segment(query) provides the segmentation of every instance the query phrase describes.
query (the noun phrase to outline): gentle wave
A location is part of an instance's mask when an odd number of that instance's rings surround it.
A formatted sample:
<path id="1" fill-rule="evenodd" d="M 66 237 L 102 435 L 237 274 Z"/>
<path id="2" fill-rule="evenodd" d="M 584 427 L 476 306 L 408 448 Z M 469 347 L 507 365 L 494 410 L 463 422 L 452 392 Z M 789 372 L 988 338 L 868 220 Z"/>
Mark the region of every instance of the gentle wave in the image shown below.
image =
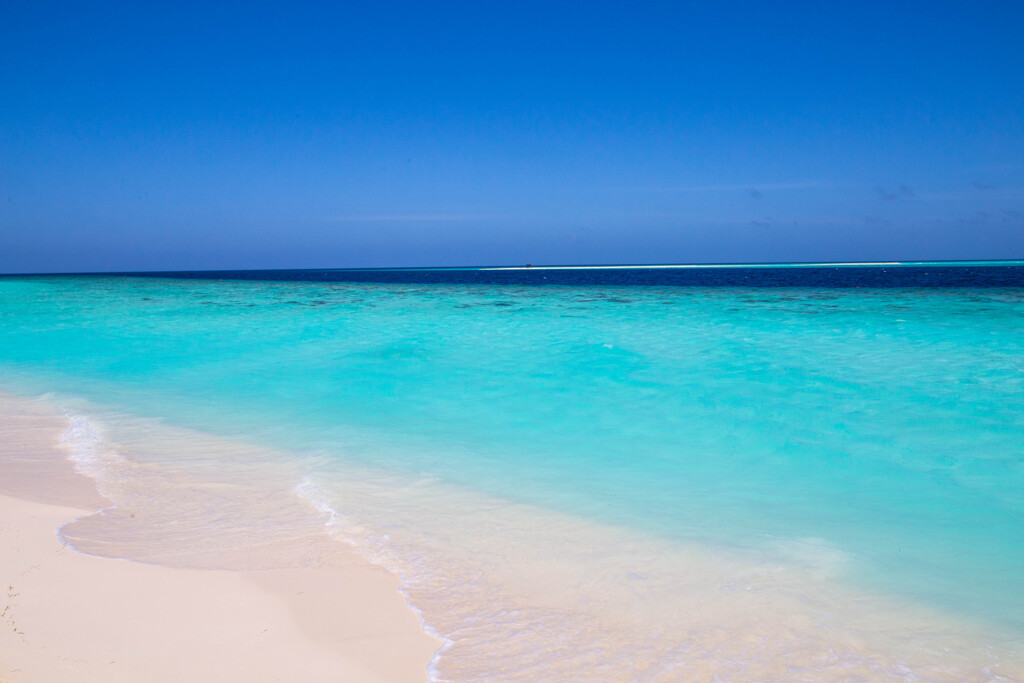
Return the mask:
<path id="1" fill-rule="evenodd" d="M 316 509 L 328 517 L 324 525 L 332 536 L 354 548 L 369 560 L 402 578 L 402 566 L 394 561 L 393 553 L 387 552 L 387 536 L 370 534 L 363 528 L 341 517 L 331 502 L 326 492 L 317 485 L 312 476 L 307 474 L 300 481 L 293 490 L 300 497 L 307 501 Z M 442 658 L 455 643 L 450 638 L 438 632 L 425 618 L 422 612 L 410 597 L 404 579 L 400 591 L 408 606 L 417 616 L 425 633 L 432 636 L 442 643 L 428 665 L 428 681 L 439 683 L 446 680 L 440 674 L 439 663 Z"/>
<path id="2" fill-rule="evenodd" d="M 725 549 L 682 544 L 468 491 L 432 478 L 406 477 L 342 463 L 329 457 L 276 451 L 96 408 L 92 411 L 70 411 L 62 441 L 77 464 L 101 481 L 117 481 L 116 499 L 122 506 L 72 523 L 69 544 L 83 552 L 179 566 L 233 566 L 232 539 L 258 536 L 294 538 L 318 526 L 400 578 L 404 597 L 419 616 L 423 629 L 443 642 L 430 665 L 430 681 L 539 680 L 671 680 L 718 677 L 733 680 L 848 680 L 855 677 L 896 681 L 1013 680 L 1020 655 L 974 625 L 877 596 L 851 591 L 840 582 L 847 559 L 843 552 L 819 538 L 777 539 L 775 559 Z M 907 631 L 918 635 L 910 650 L 896 645 Z M 296 463 L 311 460 L 320 464 L 296 474 Z M 312 519 L 300 509 L 316 511 Z"/>
<path id="3" fill-rule="evenodd" d="M 112 474 L 115 467 L 124 464 L 125 460 L 117 451 L 104 441 L 100 425 L 88 417 L 65 410 L 65 416 L 68 421 L 68 426 L 60 436 L 60 443 L 66 450 L 77 471 L 93 480 L 102 496 L 110 493 L 107 478 Z"/>
<path id="4" fill-rule="evenodd" d="M 431 681 L 531 680 L 634 680 L 665 681 L 716 676 L 730 680 L 849 680 L 856 677 L 895 681 L 1013 680 L 1013 653 L 1002 646 L 1007 662 L 985 653 L 991 643 L 982 630 L 963 640 L 973 626 L 879 596 L 853 592 L 837 581 L 847 560 L 844 553 L 820 538 L 778 539 L 778 561 L 720 549 L 681 545 L 527 506 L 515 505 L 444 485 L 347 468 L 305 476 L 294 490 L 324 515 L 333 534 L 400 577 L 408 602 L 418 609 L 425 629 L 445 642 L 431 668 Z M 907 649 L 897 644 L 906 632 L 931 634 Z"/>

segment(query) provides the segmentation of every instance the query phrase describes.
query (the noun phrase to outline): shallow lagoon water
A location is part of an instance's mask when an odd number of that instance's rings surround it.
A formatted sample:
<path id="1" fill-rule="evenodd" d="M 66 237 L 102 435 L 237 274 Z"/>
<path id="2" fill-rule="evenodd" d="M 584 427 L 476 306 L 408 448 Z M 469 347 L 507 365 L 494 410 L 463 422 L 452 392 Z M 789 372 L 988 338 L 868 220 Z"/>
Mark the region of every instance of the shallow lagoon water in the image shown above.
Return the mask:
<path id="1" fill-rule="evenodd" d="M 684 671 L 751 679 L 794 676 L 793 652 L 847 652 L 847 659 L 806 655 L 801 673 L 889 677 L 942 674 L 982 679 L 1015 661 L 1024 623 L 1024 289 L 1010 287 L 881 289 L 475 284 L 178 280 L 110 277 L 0 279 L 0 388 L 31 396 L 50 392 L 67 410 L 106 426 L 125 458 L 142 461 L 162 430 L 190 430 L 178 466 L 204 451 L 207 471 L 225 449 L 202 445 L 205 434 L 253 445 L 223 454 L 237 464 L 283 465 L 289 489 L 319 506 L 335 533 L 400 573 L 427 623 L 453 642 L 437 665 L 436 676 L 466 680 L 519 671 L 537 678 L 557 669 L 541 642 L 609 677 L 640 677 L 622 661 L 631 651 L 653 681 Z M 909 623 L 916 631 L 913 656 L 875 646 Z M 962 670 L 946 660 L 950 647 L 972 663 Z M 162 448 L 159 465 L 172 466 L 176 450 Z M 494 656 L 504 636 L 505 659 Z"/>

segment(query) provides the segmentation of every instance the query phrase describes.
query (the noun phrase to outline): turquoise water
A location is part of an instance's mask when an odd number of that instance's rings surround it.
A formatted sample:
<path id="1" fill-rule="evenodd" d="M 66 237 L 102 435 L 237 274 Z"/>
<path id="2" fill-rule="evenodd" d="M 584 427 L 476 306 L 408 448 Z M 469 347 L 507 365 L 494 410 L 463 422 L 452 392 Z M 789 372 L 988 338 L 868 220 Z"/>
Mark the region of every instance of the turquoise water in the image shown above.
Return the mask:
<path id="1" fill-rule="evenodd" d="M 0 279 L 0 390 L 76 395 L 108 408 L 317 457 L 321 470 L 331 463 L 435 481 L 477 494 L 629 530 L 657 539 L 797 562 L 808 547 L 843 560 L 833 571 L 844 585 L 1024 634 L 1024 291 L 1012 289 L 862 290 L 468 286 L 170 280 L 88 277 Z"/>

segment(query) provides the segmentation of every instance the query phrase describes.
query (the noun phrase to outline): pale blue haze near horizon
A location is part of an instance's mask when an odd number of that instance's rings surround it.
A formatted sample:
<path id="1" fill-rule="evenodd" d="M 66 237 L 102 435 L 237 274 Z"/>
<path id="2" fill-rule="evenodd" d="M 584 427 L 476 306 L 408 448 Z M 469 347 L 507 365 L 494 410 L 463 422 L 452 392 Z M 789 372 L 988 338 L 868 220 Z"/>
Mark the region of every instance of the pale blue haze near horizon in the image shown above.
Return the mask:
<path id="1" fill-rule="evenodd" d="M 0 59 L 6 76 L 0 98 L 0 272 L 513 264 L 995 259 L 1024 257 L 1024 54 L 1019 41 L 1024 12 L 1021 3 L 584 3 L 194 4 L 166 6 L 37 2 L 9 4 L 0 23 Z"/>

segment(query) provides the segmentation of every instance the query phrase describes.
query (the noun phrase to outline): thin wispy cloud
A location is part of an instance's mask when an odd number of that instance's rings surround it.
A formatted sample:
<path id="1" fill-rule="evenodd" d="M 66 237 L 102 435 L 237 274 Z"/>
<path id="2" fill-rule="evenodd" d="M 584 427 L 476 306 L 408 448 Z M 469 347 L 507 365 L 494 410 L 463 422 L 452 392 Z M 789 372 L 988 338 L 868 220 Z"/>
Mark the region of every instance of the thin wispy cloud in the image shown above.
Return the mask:
<path id="1" fill-rule="evenodd" d="M 378 222 L 385 223 L 408 222 L 453 222 L 483 220 L 497 217 L 496 214 L 471 214 L 449 213 L 412 213 L 408 214 L 361 214 L 333 216 L 327 221 L 342 223 L 348 222 L 357 223 Z"/>
<path id="2" fill-rule="evenodd" d="M 877 185 L 875 189 L 879 199 L 887 201 L 892 201 L 907 198 L 911 198 L 915 196 L 915 191 L 903 183 L 894 190 L 885 189 Z"/>
<path id="3" fill-rule="evenodd" d="M 959 223 L 966 225 L 980 225 L 987 224 L 991 217 L 989 213 L 985 211 L 979 211 L 969 216 L 959 218 Z"/>
<path id="4" fill-rule="evenodd" d="M 710 193 L 743 192 L 754 198 L 761 198 L 766 191 L 800 190 L 807 189 L 817 189 L 831 186 L 831 184 L 822 181 L 810 180 L 801 180 L 799 181 L 754 183 L 663 186 L 643 186 L 621 187 L 615 189 L 634 191 L 661 192 L 670 193 Z M 755 192 L 758 196 L 754 196 Z"/>
<path id="5" fill-rule="evenodd" d="M 1024 170 L 1024 163 L 1016 162 L 1010 162 L 1008 163 L 1000 163 L 977 165 L 970 168 L 970 170 L 981 173 L 996 172 L 1014 172 Z"/>
<path id="6" fill-rule="evenodd" d="M 990 202 L 1007 200 L 1014 201 L 1024 200 L 1024 187 L 1008 185 L 985 185 L 981 186 L 972 183 L 969 188 L 961 184 L 958 189 L 930 192 L 919 192 L 915 193 L 915 199 L 923 201 L 939 201 L 943 202 L 974 201 L 981 197 Z"/>

